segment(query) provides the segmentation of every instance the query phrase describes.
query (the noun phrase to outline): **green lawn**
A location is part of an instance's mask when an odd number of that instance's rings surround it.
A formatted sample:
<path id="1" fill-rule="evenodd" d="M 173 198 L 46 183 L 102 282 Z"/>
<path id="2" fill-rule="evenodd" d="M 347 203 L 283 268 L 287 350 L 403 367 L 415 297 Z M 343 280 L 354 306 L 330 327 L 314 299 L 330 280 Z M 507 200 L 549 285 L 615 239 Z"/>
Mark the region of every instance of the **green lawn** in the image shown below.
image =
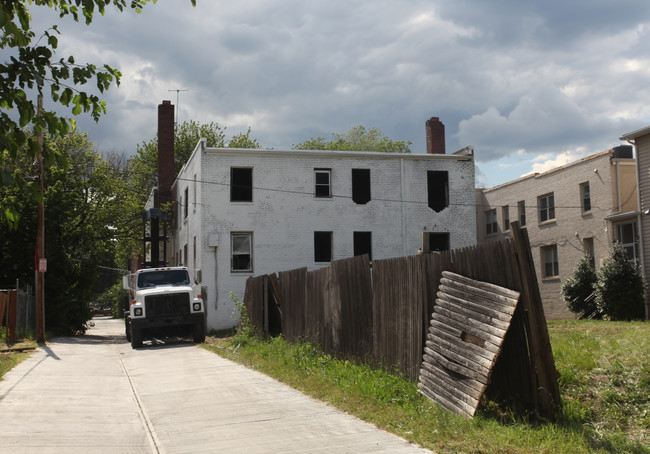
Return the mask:
<path id="1" fill-rule="evenodd" d="M 204 347 L 223 356 L 261 371 L 284 382 L 293 387 L 420 445 L 438 452 L 496 453 L 564 453 L 621 452 L 650 453 L 650 324 L 596 321 L 554 321 L 549 323 L 549 330 L 557 368 L 561 375 L 561 390 L 564 408 L 556 423 L 539 425 L 525 421 L 493 403 L 482 406 L 474 419 L 455 416 L 439 408 L 418 393 L 416 385 L 401 377 L 322 354 L 318 349 L 308 344 L 289 345 L 281 339 L 259 340 L 243 334 L 230 339 L 209 338 Z"/>

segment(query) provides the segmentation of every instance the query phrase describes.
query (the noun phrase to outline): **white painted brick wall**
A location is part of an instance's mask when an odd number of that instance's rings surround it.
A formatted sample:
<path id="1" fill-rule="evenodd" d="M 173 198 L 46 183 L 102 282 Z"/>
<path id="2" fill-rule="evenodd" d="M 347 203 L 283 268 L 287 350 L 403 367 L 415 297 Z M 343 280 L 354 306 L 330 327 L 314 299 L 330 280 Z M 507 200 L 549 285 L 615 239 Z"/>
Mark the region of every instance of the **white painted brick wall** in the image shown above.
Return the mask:
<path id="1" fill-rule="evenodd" d="M 371 231 L 373 260 L 415 254 L 421 245 L 422 232 L 450 232 L 450 247 L 455 249 L 476 244 L 476 214 L 474 202 L 474 158 L 448 155 L 406 155 L 375 153 L 352 153 L 334 152 L 210 149 L 203 152 L 198 148 L 180 173 L 175 184 L 180 196 L 189 185 L 190 203 L 193 195 L 192 182 L 195 173 L 199 179 L 196 210 L 191 205 L 187 220 L 180 219 L 169 248 L 177 253 L 187 242 L 190 259 L 184 262 L 191 268 L 201 270 L 202 284 L 207 287 L 208 329 L 224 329 L 234 326 L 238 319 L 228 293 L 233 292 L 243 300 L 246 279 L 250 276 L 306 267 L 313 270 L 328 264 L 314 262 L 313 231 L 333 231 L 333 261 L 353 256 L 353 231 Z M 230 232 L 253 232 L 253 273 L 231 272 Z M 449 207 L 438 214 L 427 207 L 427 170 L 444 170 L 449 172 Z M 230 167 L 253 167 L 253 203 L 230 203 Z M 371 170 L 371 201 L 364 206 L 352 202 L 351 172 L 352 168 L 366 168 Z M 314 198 L 314 168 L 331 168 L 332 199 Z M 197 236 L 197 263 L 192 263 L 192 239 Z M 208 237 L 215 234 L 220 238 L 218 247 L 208 247 Z"/>

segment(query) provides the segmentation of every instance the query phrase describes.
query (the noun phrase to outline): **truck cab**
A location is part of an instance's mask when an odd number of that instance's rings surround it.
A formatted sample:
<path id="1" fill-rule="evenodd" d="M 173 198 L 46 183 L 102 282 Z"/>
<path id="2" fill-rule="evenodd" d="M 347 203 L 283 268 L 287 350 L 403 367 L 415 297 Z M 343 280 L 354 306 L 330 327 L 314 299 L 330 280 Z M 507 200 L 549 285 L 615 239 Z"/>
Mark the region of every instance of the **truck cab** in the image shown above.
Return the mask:
<path id="1" fill-rule="evenodd" d="M 140 348 L 144 339 L 160 331 L 175 332 L 180 330 L 191 333 L 194 341 L 199 343 L 205 340 L 206 321 L 205 314 L 205 306 L 198 289 L 194 284 L 188 268 L 183 266 L 176 267 L 144 268 L 123 277 L 123 287 L 129 291 L 129 306 L 125 313 L 125 322 L 126 336 L 133 348 Z"/>

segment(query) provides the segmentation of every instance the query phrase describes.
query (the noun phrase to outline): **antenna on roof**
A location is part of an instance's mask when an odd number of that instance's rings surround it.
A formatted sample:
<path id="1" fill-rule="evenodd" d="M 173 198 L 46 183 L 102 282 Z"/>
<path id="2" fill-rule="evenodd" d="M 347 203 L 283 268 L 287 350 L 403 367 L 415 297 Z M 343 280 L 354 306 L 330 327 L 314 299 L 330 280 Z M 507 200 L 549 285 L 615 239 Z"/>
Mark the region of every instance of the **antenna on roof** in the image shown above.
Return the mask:
<path id="1" fill-rule="evenodd" d="M 170 92 L 174 92 L 175 91 L 177 95 L 176 110 L 176 115 L 175 124 L 179 123 L 178 122 L 178 113 L 180 109 L 179 108 L 179 93 L 182 92 L 188 92 L 191 90 L 187 89 L 171 89 L 167 90 Z"/>

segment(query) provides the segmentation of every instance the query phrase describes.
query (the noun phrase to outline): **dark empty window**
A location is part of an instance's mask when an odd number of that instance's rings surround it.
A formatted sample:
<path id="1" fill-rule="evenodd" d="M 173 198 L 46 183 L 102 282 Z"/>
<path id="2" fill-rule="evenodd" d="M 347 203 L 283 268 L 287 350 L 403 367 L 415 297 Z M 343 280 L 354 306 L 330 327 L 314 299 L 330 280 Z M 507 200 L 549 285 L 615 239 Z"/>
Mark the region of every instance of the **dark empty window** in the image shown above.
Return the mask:
<path id="1" fill-rule="evenodd" d="M 437 212 L 441 211 L 449 205 L 448 188 L 448 171 L 428 171 L 427 174 L 428 200 L 428 207 Z"/>
<path id="2" fill-rule="evenodd" d="M 184 219 L 188 217 L 188 209 L 189 203 L 188 192 L 188 188 L 185 188 L 184 195 L 184 202 L 185 200 L 184 209 Z"/>
<path id="3" fill-rule="evenodd" d="M 318 232 L 314 232 L 314 262 L 331 262 L 332 256 L 332 232 L 316 231 Z"/>
<path id="4" fill-rule="evenodd" d="M 231 168 L 231 202 L 252 202 L 253 183 L 252 178 L 252 168 Z"/>
<path id="5" fill-rule="evenodd" d="M 522 227 L 526 225 L 526 212 L 525 201 L 519 201 L 518 204 L 518 213 L 521 226 Z"/>
<path id="6" fill-rule="evenodd" d="M 315 169 L 314 173 L 315 177 L 315 196 L 318 197 L 328 198 L 332 196 L 331 187 L 331 171 L 328 169 Z"/>
<path id="7" fill-rule="evenodd" d="M 357 204 L 366 204 L 371 200 L 370 169 L 352 169 L 352 199 Z"/>
<path id="8" fill-rule="evenodd" d="M 585 212 L 591 211 L 591 206 L 590 187 L 588 182 L 580 185 L 581 196 L 582 202 L 582 211 Z"/>
<path id="9" fill-rule="evenodd" d="M 445 251 L 449 250 L 449 232 L 436 233 L 438 232 L 423 232 L 423 238 L 422 252 L 427 253 L 437 251 Z"/>
<path id="10" fill-rule="evenodd" d="M 353 232 L 354 252 L 354 256 L 368 254 L 370 260 L 372 260 L 372 232 Z"/>

